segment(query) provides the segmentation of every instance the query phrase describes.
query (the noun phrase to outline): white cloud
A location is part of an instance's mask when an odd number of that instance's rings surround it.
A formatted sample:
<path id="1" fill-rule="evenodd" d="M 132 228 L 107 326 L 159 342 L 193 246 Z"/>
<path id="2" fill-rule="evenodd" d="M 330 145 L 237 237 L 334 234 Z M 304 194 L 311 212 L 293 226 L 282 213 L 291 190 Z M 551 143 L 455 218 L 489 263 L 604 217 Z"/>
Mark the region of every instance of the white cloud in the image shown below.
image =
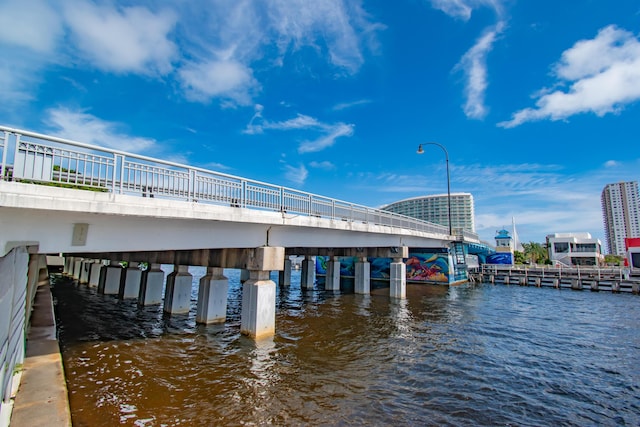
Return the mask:
<path id="1" fill-rule="evenodd" d="M 316 169 L 327 170 L 331 170 L 335 169 L 335 165 L 331 162 L 327 161 L 323 161 L 319 162 L 317 161 L 313 161 L 309 163 L 309 166 Z"/>
<path id="2" fill-rule="evenodd" d="M 466 21 L 470 19 L 473 10 L 482 7 L 488 7 L 494 10 L 499 16 L 502 15 L 502 0 L 430 0 L 432 7 L 439 10 L 452 17 L 461 19 Z"/>
<path id="3" fill-rule="evenodd" d="M 277 130 L 282 131 L 303 130 L 321 134 L 318 138 L 311 140 L 305 140 L 299 145 L 298 150 L 300 154 L 320 151 L 335 144 L 337 138 L 345 136 L 352 136 L 354 132 L 354 125 L 340 122 L 331 124 L 321 122 L 315 118 L 305 115 L 299 114 L 295 117 L 284 121 L 272 122 L 264 119 L 262 115 L 262 106 L 257 106 L 253 117 L 243 132 L 247 134 L 261 134 L 266 130 Z"/>
<path id="4" fill-rule="evenodd" d="M 527 122 L 548 119 L 555 121 L 566 119 L 571 116 L 582 113 L 593 113 L 600 117 L 610 113 L 617 113 L 626 105 L 640 99 L 640 41 L 631 33 L 613 26 L 608 26 L 599 31 L 594 39 L 580 41 L 562 54 L 562 58 L 554 68 L 554 72 L 560 84 L 570 84 L 567 91 L 558 90 L 552 91 L 542 90 L 534 108 L 525 108 L 513 114 L 511 120 L 498 123 L 499 127 L 510 128 L 515 127 Z"/>
<path id="5" fill-rule="evenodd" d="M 224 98 L 240 105 L 248 105 L 252 101 L 250 92 L 258 86 L 252 75 L 251 69 L 236 61 L 230 60 L 213 60 L 208 62 L 186 64 L 178 73 L 187 98 L 193 101 L 206 102 L 212 98 Z"/>
<path id="6" fill-rule="evenodd" d="M 352 101 L 354 102 L 342 103 L 336 104 L 332 109 L 332 110 L 337 111 L 339 111 L 352 108 L 353 107 L 368 104 L 372 102 L 371 100 L 367 99 L 361 99 L 363 100 Z"/>
<path id="7" fill-rule="evenodd" d="M 296 51 L 305 46 L 315 47 L 319 52 L 325 49 L 330 63 L 351 73 L 356 72 L 364 62 L 363 49 L 367 37 L 371 37 L 374 33 L 384 27 L 378 23 L 370 22 L 367 15 L 357 2 L 350 2 L 342 0 L 327 0 L 310 2 L 306 0 L 275 0 L 269 2 L 270 7 L 268 12 L 270 24 L 277 35 L 276 39 L 281 55 L 290 50 Z"/>
<path id="8" fill-rule="evenodd" d="M 134 137 L 128 135 L 121 130 L 123 126 L 117 123 L 105 121 L 85 112 L 79 111 L 74 111 L 64 108 L 52 109 L 47 111 L 48 114 L 47 123 L 51 128 L 52 133 L 60 137 L 84 143 L 130 152 L 134 153 L 153 150 L 156 145 L 156 141 L 148 138 Z"/>
<path id="9" fill-rule="evenodd" d="M 285 165 L 285 178 L 289 181 L 297 185 L 303 185 L 306 180 L 308 176 L 308 171 L 304 165 L 301 165 L 297 168 L 290 165 Z"/>
<path id="10" fill-rule="evenodd" d="M 488 54 L 491 50 L 498 36 L 503 30 L 504 26 L 504 22 L 499 22 L 496 26 L 486 31 L 484 35 L 480 37 L 474 46 L 468 51 L 465 54 L 453 70 L 465 72 L 466 80 L 465 89 L 466 101 L 464 111 L 467 116 L 474 119 L 481 119 L 485 117 L 487 113 L 487 109 L 485 105 L 485 92 L 488 86 L 487 67 L 486 63 Z"/>
<path id="11" fill-rule="evenodd" d="M 298 148 L 298 153 L 302 154 L 321 151 L 335 144 L 337 138 L 345 136 L 352 136 L 354 132 L 354 125 L 341 123 L 331 126 L 328 133 L 314 140 L 303 141 Z"/>
<path id="12" fill-rule="evenodd" d="M 177 15 L 168 11 L 153 12 L 143 7 L 128 7 L 118 10 L 114 7 L 100 6 L 84 1 L 68 2 L 64 13 L 71 32 L 71 38 L 79 50 L 79 54 L 90 62 L 92 66 L 108 71 L 124 73 L 131 72 L 149 75 L 165 75 L 172 70 L 172 62 L 176 54 L 176 47 L 169 37 L 177 22 Z"/>
<path id="13" fill-rule="evenodd" d="M 46 0 L 6 0 L 0 4 L 0 42 L 23 47 L 44 54 L 51 54 L 63 32 L 62 22 L 55 8 Z"/>

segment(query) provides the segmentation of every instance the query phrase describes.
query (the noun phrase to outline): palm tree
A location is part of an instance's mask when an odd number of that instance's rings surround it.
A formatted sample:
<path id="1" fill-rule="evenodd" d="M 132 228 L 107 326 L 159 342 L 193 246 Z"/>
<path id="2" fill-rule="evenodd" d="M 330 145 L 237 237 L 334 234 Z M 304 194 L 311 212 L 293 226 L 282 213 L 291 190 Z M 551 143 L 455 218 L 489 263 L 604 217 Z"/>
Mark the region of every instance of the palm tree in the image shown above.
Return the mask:
<path id="1" fill-rule="evenodd" d="M 546 248 L 542 244 L 533 242 L 523 243 L 525 257 L 529 259 L 531 263 L 536 264 L 540 261 L 544 261 L 548 256 Z"/>

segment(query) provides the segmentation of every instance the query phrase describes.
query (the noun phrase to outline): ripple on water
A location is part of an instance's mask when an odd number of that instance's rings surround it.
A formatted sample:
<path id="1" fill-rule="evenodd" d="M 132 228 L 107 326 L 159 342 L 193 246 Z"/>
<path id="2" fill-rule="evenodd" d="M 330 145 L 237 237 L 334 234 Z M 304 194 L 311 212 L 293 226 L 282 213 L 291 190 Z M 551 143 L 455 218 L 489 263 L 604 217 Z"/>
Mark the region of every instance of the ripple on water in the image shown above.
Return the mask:
<path id="1" fill-rule="evenodd" d="M 392 301 L 379 289 L 371 296 L 303 291 L 295 283 L 289 288 L 277 289 L 276 337 L 256 342 L 239 335 L 241 290 L 236 277 L 230 274 L 228 322 L 223 325 L 196 326 L 193 311 L 187 316 L 166 316 L 159 307 L 138 308 L 134 303 L 96 294 L 94 290 L 60 280 L 53 288 L 74 426 L 129 425 L 141 426 L 180 425 L 450 425 L 640 425 L 640 369 L 635 362 L 640 355 L 640 338 L 636 331 L 640 315 L 637 296 L 536 288 L 484 285 L 457 288 L 409 286 L 407 301 Z"/>

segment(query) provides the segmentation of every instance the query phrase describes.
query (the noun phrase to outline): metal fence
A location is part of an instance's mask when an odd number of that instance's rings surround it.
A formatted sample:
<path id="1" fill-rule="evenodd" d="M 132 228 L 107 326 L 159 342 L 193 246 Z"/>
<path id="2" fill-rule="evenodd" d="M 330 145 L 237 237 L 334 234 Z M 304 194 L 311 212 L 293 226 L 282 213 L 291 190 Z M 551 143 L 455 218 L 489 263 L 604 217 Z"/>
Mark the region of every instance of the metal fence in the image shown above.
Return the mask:
<path id="1" fill-rule="evenodd" d="M 0 148 L 2 156 L 0 167 L 0 180 L 50 185 L 89 190 L 172 199 L 254 209 L 291 213 L 315 217 L 396 227 L 425 232 L 448 235 L 447 227 L 398 214 L 275 185 L 203 169 L 45 135 L 27 131 L 0 126 Z M 464 239 L 478 241 L 478 235 L 464 231 Z"/>

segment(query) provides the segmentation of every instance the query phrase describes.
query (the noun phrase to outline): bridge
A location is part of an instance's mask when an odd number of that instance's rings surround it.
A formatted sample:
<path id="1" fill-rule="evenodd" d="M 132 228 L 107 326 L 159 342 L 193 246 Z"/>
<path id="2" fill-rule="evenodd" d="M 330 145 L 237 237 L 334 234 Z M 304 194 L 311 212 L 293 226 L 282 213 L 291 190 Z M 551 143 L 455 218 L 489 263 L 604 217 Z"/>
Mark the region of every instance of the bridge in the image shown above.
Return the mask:
<path id="1" fill-rule="evenodd" d="M 121 298 L 137 298 L 140 305 L 163 303 L 166 313 L 182 313 L 188 311 L 192 278 L 186 268 L 193 265 L 207 267 L 207 275 L 200 281 L 197 321 L 201 323 L 224 321 L 228 280 L 223 275 L 223 268 L 237 268 L 243 271 L 242 333 L 255 338 L 273 335 L 275 328 L 275 284 L 270 278 L 270 271 L 279 271 L 280 286 L 290 284 L 291 255 L 303 256 L 301 286 L 314 287 L 314 256 L 328 256 L 325 290 L 340 290 L 340 257 L 356 257 L 355 293 L 368 294 L 370 287 L 370 258 L 389 258 L 390 298 L 405 298 L 408 249 L 417 248 L 443 253 L 449 267 L 442 275 L 448 284 L 455 280 L 455 268 L 464 270 L 464 255 L 460 249 L 462 242 L 479 242 L 476 234 L 465 232 L 449 235 L 447 227 L 385 211 L 276 185 L 28 131 L 0 126 L 0 273 L 19 277 L 0 291 L 1 343 L 10 340 L 11 321 L 19 321 L 25 325 L 36 279 L 22 277 L 22 271 L 36 277 L 44 255 L 62 255 L 65 260 L 65 272 L 107 294 L 116 294 Z M 164 278 L 160 264 L 174 264 L 174 272 Z M 16 315 L 17 307 L 26 307 L 24 316 Z"/>

